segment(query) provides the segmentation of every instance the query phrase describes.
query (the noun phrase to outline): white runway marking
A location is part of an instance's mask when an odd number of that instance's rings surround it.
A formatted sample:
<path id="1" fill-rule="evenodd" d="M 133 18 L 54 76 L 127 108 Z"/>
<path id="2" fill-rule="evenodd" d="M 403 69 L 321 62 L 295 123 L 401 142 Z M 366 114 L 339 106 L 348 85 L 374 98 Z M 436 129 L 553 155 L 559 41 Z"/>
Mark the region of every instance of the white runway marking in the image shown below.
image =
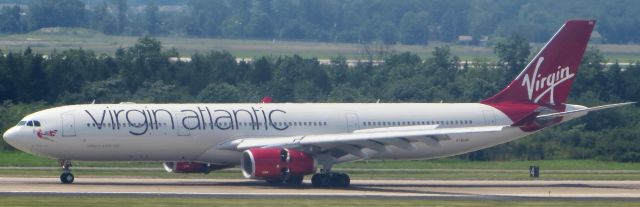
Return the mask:
<path id="1" fill-rule="evenodd" d="M 584 200 L 609 199 L 640 200 L 640 181 L 543 181 L 539 180 L 525 181 L 502 181 L 490 180 L 486 181 L 470 180 L 354 180 L 349 188 L 314 188 L 306 181 L 304 185 L 298 186 L 272 186 L 260 181 L 256 181 L 236 179 L 152 179 L 130 178 L 77 178 L 74 184 L 60 184 L 58 178 L 46 178 L 0 177 L 0 194 L 53 195 L 118 195 L 141 196 L 182 196 L 205 197 L 242 197 L 287 198 L 291 197 L 342 198 L 374 197 L 385 198 L 444 199 L 476 199 L 499 200 L 526 199 L 571 199 Z"/>

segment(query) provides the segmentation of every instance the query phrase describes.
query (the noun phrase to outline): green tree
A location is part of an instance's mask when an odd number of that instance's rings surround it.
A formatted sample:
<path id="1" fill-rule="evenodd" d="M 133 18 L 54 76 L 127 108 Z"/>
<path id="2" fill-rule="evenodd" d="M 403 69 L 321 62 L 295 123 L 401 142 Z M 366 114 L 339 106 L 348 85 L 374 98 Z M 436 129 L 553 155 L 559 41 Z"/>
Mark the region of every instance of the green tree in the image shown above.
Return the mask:
<path id="1" fill-rule="evenodd" d="M 90 14 L 91 18 L 90 25 L 91 28 L 102 32 L 108 34 L 116 34 L 120 32 L 118 28 L 118 24 L 117 20 L 109 11 L 108 5 L 105 3 L 103 3 L 94 8 L 92 13 Z"/>
<path id="2" fill-rule="evenodd" d="M 112 2 L 115 6 L 117 13 L 116 12 L 117 18 L 117 28 L 115 32 L 119 34 L 123 33 L 125 31 L 125 27 L 128 25 L 127 16 L 128 5 L 127 4 L 127 0 L 111 0 Z"/>
<path id="3" fill-rule="evenodd" d="M 400 42 L 403 44 L 416 44 L 427 45 L 428 41 L 428 28 L 429 16 L 427 12 L 423 12 L 416 13 L 412 12 L 405 13 L 400 22 L 399 30 L 400 34 Z"/>
<path id="4" fill-rule="evenodd" d="M 5 6 L 0 9 L 0 33 L 20 33 L 26 31 L 25 21 L 22 17 L 21 13 L 23 12 L 20 6 L 14 5 L 16 6 Z"/>
<path id="5" fill-rule="evenodd" d="M 252 83 L 259 86 L 271 80 L 273 76 L 273 71 L 272 66 L 268 59 L 266 57 L 262 57 L 258 59 L 257 59 L 253 65 L 252 63 L 252 67 L 249 73 L 249 78 L 248 78 L 251 82 Z"/>
<path id="6" fill-rule="evenodd" d="M 85 6 L 84 2 L 80 0 L 30 0 L 28 4 L 28 13 L 27 13 L 31 29 L 37 29 L 47 27 L 54 27 L 58 26 L 65 27 L 80 27 L 86 25 Z"/>
<path id="7" fill-rule="evenodd" d="M 514 79 L 517 74 L 522 71 L 528 62 L 531 47 L 530 46 L 526 39 L 518 35 L 514 35 L 509 38 L 498 41 L 493 47 L 495 55 L 496 53 L 499 59 L 498 64 L 500 65 L 504 65 L 507 72 L 501 81 L 505 82 Z"/>
<path id="8" fill-rule="evenodd" d="M 159 34 L 160 33 L 162 21 L 161 20 L 158 13 L 159 9 L 155 1 L 151 1 L 146 5 L 145 10 L 145 22 L 146 34 L 154 36 Z"/>
<path id="9" fill-rule="evenodd" d="M 176 76 L 169 71 L 167 71 L 168 57 L 165 57 L 161 52 L 162 47 L 161 42 L 156 39 L 146 36 L 146 37 L 139 38 L 134 46 L 126 49 L 126 52 L 120 52 L 115 54 L 120 66 L 119 74 L 124 81 L 128 88 L 134 91 L 146 80 L 155 82 L 156 80 L 163 79 Z M 163 73 L 166 77 L 163 78 Z"/>
<path id="10" fill-rule="evenodd" d="M 378 36 L 381 41 L 385 44 L 391 45 L 397 43 L 396 28 L 394 25 L 391 21 L 386 21 L 381 24 L 379 29 L 378 30 Z"/>
<path id="11" fill-rule="evenodd" d="M 198 100 L 207 103 L 232 103 L 240 101 L 243 93 L 234 86 L 227 83 L 213 83 L 208 85 L 203 89 L 202 89 L 198 95 Z"/>

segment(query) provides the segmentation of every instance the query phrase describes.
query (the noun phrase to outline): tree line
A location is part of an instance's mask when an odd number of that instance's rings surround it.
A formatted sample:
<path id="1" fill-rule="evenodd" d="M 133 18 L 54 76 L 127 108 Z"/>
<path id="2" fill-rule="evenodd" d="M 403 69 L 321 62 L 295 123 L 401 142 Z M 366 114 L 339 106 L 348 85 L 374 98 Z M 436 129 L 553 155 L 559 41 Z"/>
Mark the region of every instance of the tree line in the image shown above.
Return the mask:
<path id="1" fill-rule="evenodd" d="M 622 44 L 640 42 L 640 19 L 636 18 L 636 8 L 640 8 L 640 2 L 632 0 L 604 1 L 594 0 L 555 1 L 551 0 L 529 1 L 491 0 L 407 0 L 401 1 L 379 0 L 172 0 L 29 0 L 24 5 L 22 0 L 2 0 L 10 5 L 0 9 L 0 34 L 24 33 L 48 27 L 83 27 L 114 35 L 168 35 L 202 37 L 306 40 L 336 42 L 363 43 L 380 42 L 386 44 L 411 44 L 424 45 L 432 41 L 454 42 L 462 35 L 473 36 L 472 44 L 477 44 L 486 36 L 505 36 L 517 34 L 535 42 L 545 42 L 565 20 L 573 18 L 592 18 L 599 21 L 596 29 L 602 42 Z"/>
<path id="2" fill-rule="evenodd" d="M 118 49 L 114 56 L 98 55 L 89 50 L 73 49 L 52 52 L 46 58 L 28 48 L 21 52 L 0 53 L 0 118 L 0 129 L 6 130 L 24 116 L 39 109 L 65 104 L 136 102 L 142 103 L 189 102 L 259 102 L 263 96 L 271 96 L 277 102 L 407 102 L 477 102 L 494 94 L 504 87 L 525 65 L 530 55 L 528 43 L 522 38 L 510 38 L 493 46 L 499 58 L 498 63 L 482 59 L 474 60 L 472 65 L 458 66 L 459 58 L 451 53 L 447 47 L 437 47 L 430 57 L 423 59 L 412 53 L 392 53 L 385 57 L 384 64 L 374 65 L 365 63 L 349 68 L 344 57 L 333 57 L 330 65 L 321 65 L 316 59 L 297 56 L 269 57 L 259 57 L 249 63 L 236 61 L 233 55 L 225 51 L 213 51 L 191 55 L 191 62 L 169 61 L 169 57 L 180 56 L 174 49 L 163 49 L 162 43 L 152 37 L 142 37 L 132 47 Z M 640 124 L 637 120 L 640 110 L 633 106 L 595 113 L 583 118 L 558 126 L 524 139 L 461 156 L 461 158 L 475 160 L 524 159 L 597 159 L 623 161 L 640 161 Z M 597 49 L 589 49 L 584 58 L 570 97 L 570 102 L 591 106 L 607 103 L 640 100 L 640 62 L 623 68 L 618 65 L 604 66 L 605 59 Z M 4 149 L 11 149 L 8 145 L 2 143 Z"/>

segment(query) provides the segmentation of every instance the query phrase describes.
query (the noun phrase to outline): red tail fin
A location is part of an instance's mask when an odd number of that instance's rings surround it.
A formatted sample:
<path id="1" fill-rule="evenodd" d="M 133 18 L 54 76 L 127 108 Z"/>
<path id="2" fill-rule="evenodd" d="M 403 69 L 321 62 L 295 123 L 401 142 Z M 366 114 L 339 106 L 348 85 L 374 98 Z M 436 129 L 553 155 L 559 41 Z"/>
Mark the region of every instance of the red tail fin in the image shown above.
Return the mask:
<path id="1" fill-rule="evenodd" d="M 532 104 L 551 106 L 557 106 L 565 103 L 578 70 L 578 67 L 584 54 L 590 36 L 595 24 L 595 20 L 570 20 L 565 23 L 551 39 L 532 60 L 520 74 L 505 88 L 497 94 L 492 97 L 482 101 L 482 103 L 491 105 L 505 103 Z"/>

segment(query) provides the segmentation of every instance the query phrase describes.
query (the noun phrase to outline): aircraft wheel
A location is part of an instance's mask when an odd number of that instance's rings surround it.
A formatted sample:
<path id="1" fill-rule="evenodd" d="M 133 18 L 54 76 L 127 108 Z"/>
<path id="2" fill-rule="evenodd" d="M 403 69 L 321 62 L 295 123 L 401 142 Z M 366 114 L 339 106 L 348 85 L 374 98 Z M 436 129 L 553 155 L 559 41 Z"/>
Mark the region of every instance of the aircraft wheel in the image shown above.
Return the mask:
<path id="1" fill-rule="evenodd" d="M 265 180 L 268 184 L 273 185 L 278 185 L 283 184 L 283 180 L 279 179 L 275 179 L 271 180 Z"/>
<path id="2" fill-rule="evenodd" d="M 304 177 L 302 176 L 289 176 L 285 181 L 286 184 L 293 185 L 298 185 L 302 184 L 303 180 Z"/>
<path id="3" fill-rule="evenodd" d="M 330 186 L 331 182 L 329 174 L 325 173 L 322 173 L 318 174 L 314 174 L 312 177 L 312 185 L 316 187 L 325 187 Z"/>
<path id="4" fill-rule="evenodd" d="M 74 175 L 72 173 L 68 172 L 65 172 L 60 175 L 60 179 L 63 184 L 69 184 L 73 183 L 74 179 Z"/>
<path id="5" fill-rule="evenodd" d="M 313 186 L 320 187 L 348 187 L 350 184 L 350 179 L 348 175 L 344 173 L 322 173 L 320 174 L 314 174 L 312 178 L 312 182 Z"/>
<path id="6" fill-rule="evenodd" d="M 348 175 L 344 173 L 334 173 L 331 177 L 331 185 L 334 187 L 348 187 L 350 184 L 350 179 Z"/>

